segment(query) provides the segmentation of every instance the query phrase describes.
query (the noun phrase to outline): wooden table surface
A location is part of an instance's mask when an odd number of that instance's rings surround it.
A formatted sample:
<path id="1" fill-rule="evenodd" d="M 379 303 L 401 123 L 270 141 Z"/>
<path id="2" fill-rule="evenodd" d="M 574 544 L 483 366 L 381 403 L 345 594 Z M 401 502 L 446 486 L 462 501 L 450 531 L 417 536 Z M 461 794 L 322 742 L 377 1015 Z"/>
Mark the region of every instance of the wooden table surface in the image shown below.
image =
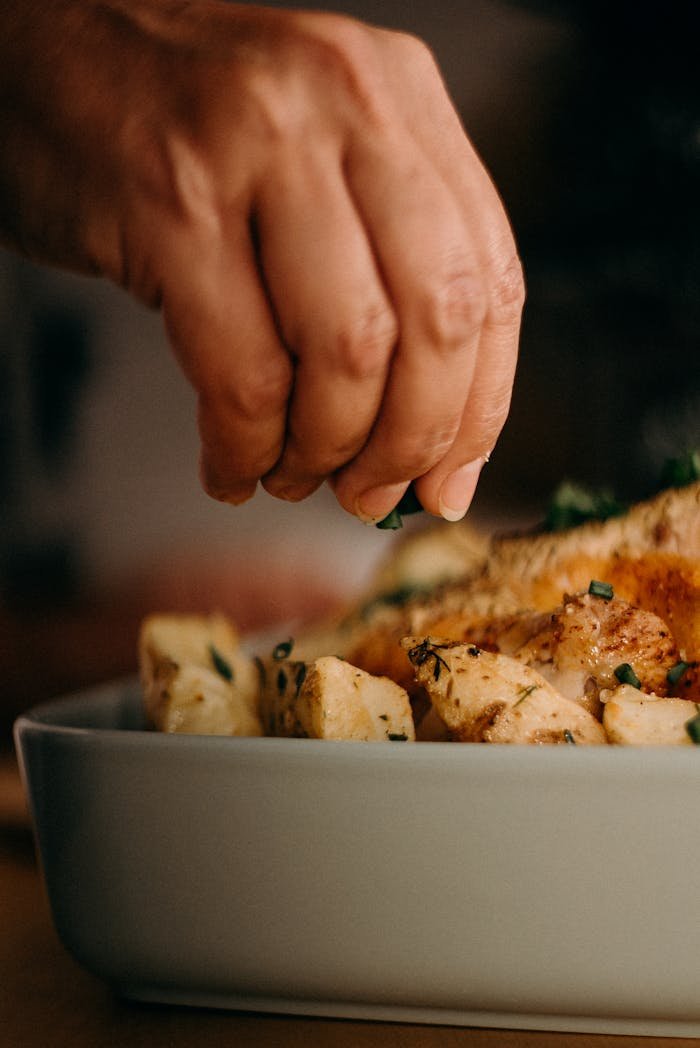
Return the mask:
<path id="1" fill-rule="evenodd" d="M 508 1048 L 651 1048 L 690 1045 L 689 1040 L 490 1030 L 260 1015 L 138 1004 L 117 999 L 108 987 L 81 969 L 63 949 L 54 931 L 34 853 L 30 824 L 13 755 L 0 753 L 0 1048 L 199 1048 L 271 1046 L 278 1048 L 312 1048 L 332 1045 L 341 1048 Z"/>

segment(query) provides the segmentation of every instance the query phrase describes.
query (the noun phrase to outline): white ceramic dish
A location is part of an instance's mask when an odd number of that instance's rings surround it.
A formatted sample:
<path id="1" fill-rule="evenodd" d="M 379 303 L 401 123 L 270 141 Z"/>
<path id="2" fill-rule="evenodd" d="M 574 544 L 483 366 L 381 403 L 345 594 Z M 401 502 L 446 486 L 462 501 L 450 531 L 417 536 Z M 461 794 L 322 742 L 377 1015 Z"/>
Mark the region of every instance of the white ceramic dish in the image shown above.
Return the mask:
<path id="1" fill-rule="evenodd" d="M 16 740 L 56 927 L 66 947 L 86 967 L 130 997 L 207 1006 L 440 1023 L 690 1036 L 700 1036 L 700 921 L 697 916 L 700 893 L 700 754 L 696 749 L 646 750 L 571 747 L 531 748 L 438 744 L 381 744 L 159 735 L 142 730 L 137 684 L 128 681 L 41 707 L 17 721 Z"/>

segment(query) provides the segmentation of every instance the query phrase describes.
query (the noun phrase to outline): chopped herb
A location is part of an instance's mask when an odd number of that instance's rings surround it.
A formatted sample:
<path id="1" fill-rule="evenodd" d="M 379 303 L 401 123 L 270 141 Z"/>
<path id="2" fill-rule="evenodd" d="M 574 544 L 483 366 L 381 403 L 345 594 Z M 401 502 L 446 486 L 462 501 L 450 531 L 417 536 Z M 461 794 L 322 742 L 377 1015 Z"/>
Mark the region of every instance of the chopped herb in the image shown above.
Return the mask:
<path id="1" fill-rule="evenodd" d="M 674 685 L 678 683 L 680 679 L 686 672 L 690 668 L 691 664 L 684 661 L 680 661 L 669 669 L 666 676 L 667 677 L 667 681 L 670 685 Z"/>
<path id="2" fill-rule="evenodd" d="M 516 702 L 513 707 L 514 708 L 521 704 L 526 698 L 536 690 L 540 687 L 536 684 L 532 684 L 532 685 L 521 688 L 518 693 L 518 698 Z"/>
<path id="3" fill-rule="evenodd" d="M 396 508 L 381 520 L 376 523 L 376 528 L 383 530 L 397 530 L 403 527 L 403 524 L 401 516 Z"/>
<path id="4" fill-rule="evenodd" d="M 272 658 L 277 661 L 279 661 L 289 657 L 292 651 L 295 642 L 290 638 L 289 640 L 279 643 L 274 649 L 272 653 Z"/>
<path id="5" fill-rule="evenodd" d="M 265 688 L 267 676 L 263 661 L 258 655 L 253 656 L 253 661 L 258 671 L 260 687 Z"/>
<path id="6" fill-rule="evenodd" d="M 386 722 L 389 718 L 387 714 L 380 714 L 378 718 Z"/>
<path id="7" fill-rule="evenodd" d="M 700 745 L 700 704 L 696 703 L 695 706 L 697 711 L 696 716 L 690 719 L 685 725 L 685 729 L 692 742 L 696 745 Z"/>
<path id="8" fill-rule="evenodd" d="M 569 729 L 565 729 L 563 733 L 564 737 L 566 743 L 572 745 L 576 745 L 576 741 L 572 733 Z"/>
<path id="9" fill-rule="evenodd" d="M 408 737 L 405 733 L 388 733 L 388 737 L 389 741 L 400 742 L 407 741 Z"/>
<path id="10" fill-rule="evenodd" d="M 591 580 L 588 589 L 588 593 L 593 596 L 600 597 L 605 600 L 611 600 L 614 595 L 613 586 L 609 583 L 597 580 Z"/>
<path id="11" fill-rule="evenodd" d="M 386 606 L 395 607 L 401 607 L 414 597 L 431 592 L 430 588 L 423 585 L 407 583 L 397 588 L 372 598 L 361 609 L 360 614 L 363 619 L 367 619 L 375 609 Z"/>
<path id="12" fill-rule="evenodd" d="M 449 671 L 449 667 L 445 660 L 440 656 L 437 649 L 446 645 L 433 644 L 428 637 L 419 644 L 408 652 L 408 659 L 415 665 L 419 667 L 423 665 L 430 658 L 434 659 L 433 675 L 436 682 L 439 679 L 442 666 Z"/>
<path id="13" fill-rule="evenodd" d="M 623 663 L 614 669 L 614 675 L 621 684 L 627 684 L 639 689 L 641 688 L 641 683 L 635 672 L 629 663 Z"/>
<path id="14" fill-rule="evenodd" d="M 410 515 L 415 513 L 422 512 L 423 508 L 418 498 L 412 485 L 410 485 L 395 508 L 384 518 L 376 524 L 377 528 L 385 530 L 396 530 L 403 526 L 402 516 Z"/>
<path id="15" fill-rule="evenodd" d="M 569 481 L 563 481 L 552 495 L 543 526 L 546 531 L 556 532 L 577 526 L 589 520 L 605 520 L 623 513 L 625 508 L 612 493 L 604 489 L 594 490 Z"/>
<path id="16" fill-rule="evenodd" d="M 288 681 L 287 675 L 283 669 L 280 669 L 277 676 L 277 689 L 279 693 L 284 693 L 286 689 Z"/>
<path id="17" fill-rule="evenodd" d="M 481 654 L 481 650 L 475 645 L 471 645 L 467 650 L 467 654 L 473 657 L 477 657 Z"/>
<path id="18" fill-rule="evenodd" d="M 662 469 L 660 483 L 662 489 L 673 487 L 682 487 L 700 479 L 700 450 L 696 449 L 687 451 L 678 457 L 667 460 Z"/>
<path id="19" fill-rule="evenodd" d="M 232 683 L 234 675 L 233 669 L 228 661 L 217 649 L 213 644 L 209 644 L 209 651 L 215 670 L 227 681 Z"/>
<path id="20" fill-rule="evenodd" d="M 307 669 L 306 663 L 302 662 L 298 664 L 295 676 L 295 682 L 297 693 L 299 692 L 306 677 Z"/>

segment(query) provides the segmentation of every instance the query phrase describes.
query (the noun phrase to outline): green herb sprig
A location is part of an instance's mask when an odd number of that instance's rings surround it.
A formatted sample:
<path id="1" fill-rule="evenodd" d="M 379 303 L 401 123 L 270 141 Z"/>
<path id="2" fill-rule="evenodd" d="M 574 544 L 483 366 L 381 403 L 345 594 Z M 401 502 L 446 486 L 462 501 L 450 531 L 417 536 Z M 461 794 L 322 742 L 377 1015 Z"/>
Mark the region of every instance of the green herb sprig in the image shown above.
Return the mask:
<path id="1" fill-rule="evenodd" d="M 233 668 L 229 662 L 218 650 L 213 644 L 209 644 L 209 651 L 215 670 L 227 681 L 232 683 L 234 676 Z"/>
<path id="2" fill-rule="evenodd" d="M 685 723 L 685 729 L 692 742 L 696 745 L 700 745 L 700 704 L 696 703 L 695 706 L 697 712 L 695 716 Z"/>
<path id="3" fill-rule="evenodd" d="M 396 530 L 403 527 L 403 522 L 402 517 L 424 511 L 423 507 L 418 498 L 412 485 L 410 485 L 395 508 L 384 518 L 375 524 L 378 529 L 385 530 Z"/>
<path id="4" fill-rule="evenodd" d="M 615 668 L 614 675 L 621 684 L 627 684 L 632 686 L 637 689 L 641 689 L 641 683 L 632 666 L 628 663 L 622 663 Z"/>
<path id="5" fill-rule="evenodd" d="M 588 593 L 593 596 L 599 597 L 607 601 L 613 600 L 614 594 L 613 586 L 609 583 L 597 580 L 591 580 L 588 589 Z"/>

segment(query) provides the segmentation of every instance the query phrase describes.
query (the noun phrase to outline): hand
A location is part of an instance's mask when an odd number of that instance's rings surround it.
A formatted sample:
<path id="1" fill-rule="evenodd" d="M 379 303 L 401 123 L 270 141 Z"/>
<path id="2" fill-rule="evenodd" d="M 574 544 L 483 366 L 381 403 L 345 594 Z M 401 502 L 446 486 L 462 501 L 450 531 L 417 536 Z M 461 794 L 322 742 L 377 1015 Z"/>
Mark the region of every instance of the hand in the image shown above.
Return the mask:
<path id="1" fill-rule="evenodd" d="M 7 240 L 41 259 L 107 275 L 149 304 L 160 306 L 176 354 L 198 394 L 204 487 L 214 497 L 238 504 L 252 495 L 258 482 L 279 498 L 300 500 L 329 479 L 342 506 L 366 520 L 380 519 L 395 505 L 411 480 L 426 510 L 456 520 L 468 508 L 482 463 L 495 443 L 507 414 L 516 361 L 524 285 L 511 230 L 495 189 L 466 137 L 427 47 L 408 35 L 375 29 L 340 15 L 277 10 L 206 0 L 55 0 L 42 4 L 9 0 L 0 84 L 0 110 L 9 130 L 0 169 L 0 224 Z"/>

